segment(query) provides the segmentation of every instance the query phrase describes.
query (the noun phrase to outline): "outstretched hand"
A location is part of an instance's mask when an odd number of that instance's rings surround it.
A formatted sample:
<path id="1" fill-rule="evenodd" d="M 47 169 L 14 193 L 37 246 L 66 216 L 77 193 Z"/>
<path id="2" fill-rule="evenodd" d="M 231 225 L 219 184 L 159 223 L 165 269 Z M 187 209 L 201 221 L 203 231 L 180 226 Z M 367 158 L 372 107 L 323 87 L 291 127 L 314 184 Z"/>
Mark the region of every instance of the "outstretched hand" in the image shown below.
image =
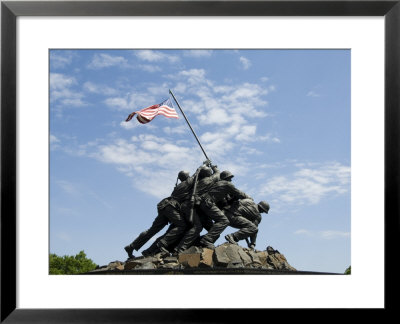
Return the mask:
<path id="1" fill-rule="evenodd" d="M 204 164 L 203 165 L 209 166 L 213 165 L 211 163 L 211 160 L 208 159 L 202 163 Z"/>

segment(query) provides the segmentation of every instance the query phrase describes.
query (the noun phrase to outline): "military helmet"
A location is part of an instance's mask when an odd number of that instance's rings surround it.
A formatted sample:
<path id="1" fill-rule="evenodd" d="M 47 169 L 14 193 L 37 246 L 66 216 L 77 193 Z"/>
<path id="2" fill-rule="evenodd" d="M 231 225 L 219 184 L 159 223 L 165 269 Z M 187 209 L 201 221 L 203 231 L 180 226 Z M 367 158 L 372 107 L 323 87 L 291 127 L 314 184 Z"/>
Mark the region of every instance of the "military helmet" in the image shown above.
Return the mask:
<path id="1" fill-rule="evenodd" d="M 268 212 L 270 208 L 270 205 L 265 201 L 260 201 L 258 204 L 258 205 L 265 213 L 269 213 Z"/>
<path id="2" fill-rule="evenodd" d="M 179 172 L 178 175 L 178 179 L 182 181 L 184 181 L 190 176 L 189 172 L 185 171 L 184 172 L 183 170 Z"/>
<path id="3" fill-rule="evenodd" d="M 212 175 L 212 169 L 208 167 L 204 168 L 202 168 L 199 173 L 199 178 L 202 179 L 206 177 L 208 177 Z"/>
<path id="4" fill-rule="evenodd" d="M 220 176 L 221 180 L 228 180 L 234 177 L 234 176 L 230 171 L 226 171 L 226 170 L 222 172 L 221 172 Z"/>

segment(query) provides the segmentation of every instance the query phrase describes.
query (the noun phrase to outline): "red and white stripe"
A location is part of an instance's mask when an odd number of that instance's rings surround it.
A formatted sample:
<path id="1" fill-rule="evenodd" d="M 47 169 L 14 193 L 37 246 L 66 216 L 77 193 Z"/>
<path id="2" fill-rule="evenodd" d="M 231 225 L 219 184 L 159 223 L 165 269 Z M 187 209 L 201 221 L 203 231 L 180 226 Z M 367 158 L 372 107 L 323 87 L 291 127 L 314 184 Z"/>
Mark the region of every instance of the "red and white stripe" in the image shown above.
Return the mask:
<path id="1" fill-rule="evenodd" d="M 144 124 L 149 122 L 155 117 L 158 115 L 162 115 L 169 118 L 179 118 L 177 113 L 174 108 L 169 107 L 165 105 L 160 106 L 157 104 L 141 110 L 136 112 L 138 116 L 137 117 L 138 121 Z"/>
<path id="2" fill-rule="evenodd" d="M 137 115 L 137 119 L 140 123 L 145 124 L 149 122 L 155 117 L 158 115 L 162 115 L 169 118 L 179 118 L 178 114 L 177 113 L 174 108 L 164 105 L 156 104 L 138 111 L 131 113 L 126 120 L 127 121 L 131 120 L 136 113 Z"/>

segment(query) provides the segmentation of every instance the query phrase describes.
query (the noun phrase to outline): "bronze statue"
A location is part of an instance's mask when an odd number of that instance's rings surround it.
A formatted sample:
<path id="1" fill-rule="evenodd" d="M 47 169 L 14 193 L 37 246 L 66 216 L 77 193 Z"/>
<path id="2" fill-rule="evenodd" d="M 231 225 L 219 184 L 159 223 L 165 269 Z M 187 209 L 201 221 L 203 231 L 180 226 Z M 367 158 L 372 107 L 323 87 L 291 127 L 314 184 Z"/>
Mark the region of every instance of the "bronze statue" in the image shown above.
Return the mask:
<path id="1" fill-rule="evenodd" d="M 169 223 L 174 225 L 157 243 L 157 247 L 161 250 L 163 250 L 179 238 L 187 229 L 187 223 L 180 213 L 180 200 L 185 198 L 187 193 L 193 184 L 193 179 L 185 170 L 178 173 L 178 179 L 180 179 L 181 183 L 176 185 L 170 197 L 164 199 L 157 204 L 158 215 L 153 222 L 150 228 L 142 233 L 130 244 L 125 247 L 125 251 L 127 252 L 129 258 L 133 257 L 132 253 L 134 249 L 137 251 L 152 237 L 162 229 Z"/>
<path id="2" fill-rule="evenodd" d="M 245 193 L 239 190 L 229 181 L 221 180 L 216 182 L 210 187 L 208 191 L 203 194 L 199 197 L 200 202 L 199 205 L 200 209 L 208 216 L 214 220 L 214 224 L 211 228 L 206 235 L 204 235 L 200 241 L 200 245 L 209 248 L 214 248 L 213 243 L 218 239 L 220 235 L 225 229 L 229 224 L 229 220 L 225 215 L 220 208 L 218 208 L 217 204 L 225 199 L 228 195 L 236 199 L 240 199 L 249 198 Z"/>
<path id="3" fill-rule="evenodd" d="M 258 224 L 262 221 L 261 213 L 268 213 L 269 209 L 269 204 L 264 201 L 262 201 L 257 204 L 250 198 L 236 201 L 231 205 L 225 209 L 225 214 L 229 220 L 229 226 L 239 229 L 236 233 L 226 235 L 225 238 L 227 241 L 233 244 L 237 244 L 238 241 L 245 239 L 248 243 L 248 247 L 253 249 L 255 248 L 258 229 Z M 250 237 L 250 242 L 246 239 Z"/>
<path id="4" fill-rule="evenodd" d="M 187 171 L 180 171 L 177 178 L 177 182 L 171 196 L 164 199 L 157 205 L 158 215 L 149 229 L 143 232 L 130 244 L 124 248 L 129 258 L 133 258 L 133 250 L 139 250 L 152 237 L 168 224 L 170 225 L 166 232 L 161 236 L 148 248 L 141 253 L 145 256 L 161 253 L 177 255 L 191 246 L 196 245 L 213 249 L 214 243 L 229 225 L 240 230 L 224 237 L 228 242 L 235 244 L 245 238 L 249 247 L 254 249 L 258 230 L 258 225 L 261 221 L 261 213 L 268 213 L 269 204 L 264 201 L 256 204 L 251 197 L 236 188 L 231 182 L 234 175 L 228 171 L 219 172 L 218 167 L 212 164 L 208 159 L 191 177 Z M 204 227 L 208 232 L 200 238 L 200 234 Z"/>

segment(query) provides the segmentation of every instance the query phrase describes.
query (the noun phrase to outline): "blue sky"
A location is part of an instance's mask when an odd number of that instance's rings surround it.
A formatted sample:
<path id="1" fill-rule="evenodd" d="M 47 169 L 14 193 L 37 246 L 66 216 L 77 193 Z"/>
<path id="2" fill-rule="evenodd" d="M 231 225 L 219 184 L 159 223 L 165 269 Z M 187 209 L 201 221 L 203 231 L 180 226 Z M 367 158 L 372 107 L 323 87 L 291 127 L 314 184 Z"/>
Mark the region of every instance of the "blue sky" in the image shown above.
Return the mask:
<path id="1" fill-rule="evenodd" d="M 97 264 L 103 265 L 115 260 L 126 260 L 126 253 L 122 248 L 150 226 L 156 215 L 156 205 L 163 198 L 170 195 L 180 170 L 194 171 L 206 159 L 178 109 L 179 119 L 170 119 L 160 115 L 144 126 L 134 119 L 128 123 L 124 121 L 129 113 L 163 101 L 169 97 L 169 88 L 174 92 L 211 160 L 221 170 L 231 170 L 234 184 L 258 201 L 267 200 L 272 207 L 260 224 L 256 249 L 263 250 L 270 245 L 285 255 L 291 265 L 299 270 L 343 273 L 351 263 L 350 166 L 350 50 L 163 50 L 50 50 L 50 253 L 73 255 L 82 250 Z M 228 227 L 215 244 L 223 244 L 225 235 L 236 230 Z"/>

